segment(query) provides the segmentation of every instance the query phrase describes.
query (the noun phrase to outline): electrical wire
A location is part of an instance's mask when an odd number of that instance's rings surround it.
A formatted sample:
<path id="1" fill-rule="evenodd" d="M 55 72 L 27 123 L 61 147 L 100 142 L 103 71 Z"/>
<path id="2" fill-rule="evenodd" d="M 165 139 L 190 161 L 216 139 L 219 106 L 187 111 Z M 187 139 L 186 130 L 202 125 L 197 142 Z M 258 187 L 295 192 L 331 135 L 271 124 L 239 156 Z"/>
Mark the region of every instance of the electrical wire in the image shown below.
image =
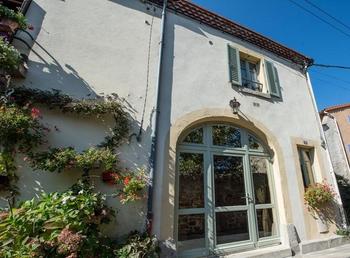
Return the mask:
<path id="1" fill-rule="evenodd" d="M 317 78 L 313 78 L 313 80 L 317 80 L 322 82 L 325 83 L 330 84 L 332 88 L 334 87 L 343 89 L 344 90 L 350 91 L 350 88 L 346 87 L 336 84 L 333 83 L 335 82 L 333 82 L 319 78 L 315 77 Z M 324 85 L 321 84 L 317 84 L 322 86 Z M 328 85 L 327 87 L 329 87 Z"/>
<path id="2" fill-rule="evenodd" d="M 319 67 L 330 68 L 334 68 L 343 69 L 350 70 L 350 67 L 348 66 L 333 65 L 321 64 L 320 64 L 315 63 L 311 65 L 314 66 Z"/>
<path id="3" fill-rule="evenodd" d="M 349 80 L 345 80 L 335 76 L 327 74 L 328 73 L 324 73 L 318 70 L 313 70 L 313 72 L 317 73 L 335 80 L 340 81 L 342 82 L 350 85 L 350 81 Z"/>
<path id="4" fill-rule="evenodd" d="M 340 20 L 324 10 L 319 7 L 315 4 L 308 0 L 303 0 L 315 8 L 329 17 L 334 20 L 348 29 L 350 29 L 350 26 L 349 26 Z"/>
<path id="5" fill-rule="evenodd" d="M 334 25 L 329 22 L 323 18 L 309 10 L 298 3 L 292 0 L 287 0 L 297 6 L 306 12 L 320 20 L 334 29 L 340 32 L 346 36 L 350 38 L 350 34 L 341 29 Z"/>

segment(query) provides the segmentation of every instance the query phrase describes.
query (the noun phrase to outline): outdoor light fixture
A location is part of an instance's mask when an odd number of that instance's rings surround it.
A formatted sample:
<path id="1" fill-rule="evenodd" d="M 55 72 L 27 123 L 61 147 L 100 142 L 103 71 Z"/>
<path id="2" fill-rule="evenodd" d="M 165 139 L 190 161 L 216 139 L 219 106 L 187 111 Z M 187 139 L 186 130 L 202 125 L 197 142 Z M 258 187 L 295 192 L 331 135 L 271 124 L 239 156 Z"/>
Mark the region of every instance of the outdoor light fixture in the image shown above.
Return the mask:
<path id="1" fill-rule="evenodd" d="M 230 104 L 229 102 L 231 109 L 232 107 L 233 113 L 234 114 L 238 114 L 240 105 L 242 105 L 236 100 L 235 96 L 234 99 L 230 100 Z"/>

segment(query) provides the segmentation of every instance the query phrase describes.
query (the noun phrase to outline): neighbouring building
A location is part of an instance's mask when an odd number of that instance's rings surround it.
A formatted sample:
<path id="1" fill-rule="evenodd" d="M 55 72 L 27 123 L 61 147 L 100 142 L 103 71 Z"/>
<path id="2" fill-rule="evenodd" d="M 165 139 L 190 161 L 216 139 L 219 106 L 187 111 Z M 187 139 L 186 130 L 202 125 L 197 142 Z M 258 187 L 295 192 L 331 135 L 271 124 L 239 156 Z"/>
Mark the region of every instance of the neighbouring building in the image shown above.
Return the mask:
<path id="1" fill-rule="evenodd" d="M 139 137 L 130 137 L 130 142 L 120 149 L 120 157 L 125 167 L 148 166 L 154 177 L 153 194 L 150 201 L 121 207 L 117 200 L 110 198 L 107 202 L 118 210 L 115 223 L 109 225 L 106 231 L 117 238 L 133 229 L 143 230 L 147 212 L 152 220 L 152 232 L 161 240 L 164 257 L 200 257 L 216 254 L 234 253 L 257 249 L 261 252 L 270 252 L 271 257 L 286 257 L 298 252 L 308 252 L 328 248 L 342 242 L 334 239 L 335 225 L 343 224 L 338 206 L 328 225 L 322 225 L 313 217 L 304 204 L 303 196 L 307 185 L 324 180 L 335 184 L 332 165 L 329 161 L 327 151 L 307 69 L 312 63 L 312 59 L 257 33 L 185 0 L 169 0 L 166 8 L 162 7 L 167 1 L 155 0 L 76 0 L 72 1 L 32 0 L 25 15 L 34 28 L 30 33 L 33 39 L 25 33 L 18 32 L 13 43 L 20 51 L 28 55 L 28 75 L 17 83 L 26 87 L 44 89 L 57 89 L 77 98 L 87 98 L 95 95 L 116 93 L 129 103 L 132 131 Z M 63 116 L 53 110 L 44 110 L 46 123 L 58 125 L 60 132 L 50 138 L 51 144 L 58 147 L 74 145 L 78 150 L 100 143 L 106 131 L 106 126 L 95 121 L 72 116 Z M 43 191 L 63 190 L 74 183 L 78 175 L 66 172 L 46 174 L 32 170 L 24 164 L 20 169 L 18 184 L 21 199 L 28 199 Z M 95 182 L 101 191 L 108 192 L 110 187 Z M 30 51 L 21 39 L 31 46 Z"/>
<path id="2" fill-rule="evenodd" d="M 348 179 L 350 179 L 350 170 L 349 166 L 350 156 L 350 104 L 344 104 L 326 108 L 321 111 L 320 115 L 324 132 L 329 150 L 330 155 L 334 170 L 335 173 Z"/>

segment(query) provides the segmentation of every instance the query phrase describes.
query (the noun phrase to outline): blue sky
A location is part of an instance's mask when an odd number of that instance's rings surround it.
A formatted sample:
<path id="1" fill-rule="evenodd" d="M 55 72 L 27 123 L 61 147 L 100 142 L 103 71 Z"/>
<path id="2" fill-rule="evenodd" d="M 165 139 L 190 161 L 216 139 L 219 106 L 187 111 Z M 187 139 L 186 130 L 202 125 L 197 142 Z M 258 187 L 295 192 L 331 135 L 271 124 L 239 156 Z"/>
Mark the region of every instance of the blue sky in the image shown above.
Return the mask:
<path id="1" fill-rule="evenodd" d="M 339 24 L 313 7 L 304 0 L 293 0 L 326 20 L 345 32 L 348 36 L 327 25 L 287 0 L 193 0 L 191 1 L 203 7 L 230 19 L 238 23 L 277 41 L 305 55 L 312 57 L 316 63 L 350 66 L 350 29 Z M 350 70 L 344 70 L 329 68 L 325 68 L 311 67 L 309 70 L 319 110 L 334 105 L 346 103 L 350 103 Z M 350 27 L 350 0 L 308 0 L 329 13 Z"/>

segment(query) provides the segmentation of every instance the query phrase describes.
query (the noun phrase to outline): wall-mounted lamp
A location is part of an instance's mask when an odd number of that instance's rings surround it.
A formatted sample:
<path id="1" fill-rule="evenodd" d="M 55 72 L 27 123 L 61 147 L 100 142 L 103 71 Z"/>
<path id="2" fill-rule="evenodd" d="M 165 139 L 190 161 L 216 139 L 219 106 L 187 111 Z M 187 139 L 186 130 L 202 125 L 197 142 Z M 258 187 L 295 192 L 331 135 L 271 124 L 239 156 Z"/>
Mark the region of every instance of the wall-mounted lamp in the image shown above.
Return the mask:
<path id="1" fill-rule="evenodd" d="M 233 113 L 234 114 L 238 114 L 240 105 L 242 105 L 236 100 L 235 96 L 234 99 L 230 100 L 230 104 L 229 102 L 231 109 L 232 107 Z"/>

